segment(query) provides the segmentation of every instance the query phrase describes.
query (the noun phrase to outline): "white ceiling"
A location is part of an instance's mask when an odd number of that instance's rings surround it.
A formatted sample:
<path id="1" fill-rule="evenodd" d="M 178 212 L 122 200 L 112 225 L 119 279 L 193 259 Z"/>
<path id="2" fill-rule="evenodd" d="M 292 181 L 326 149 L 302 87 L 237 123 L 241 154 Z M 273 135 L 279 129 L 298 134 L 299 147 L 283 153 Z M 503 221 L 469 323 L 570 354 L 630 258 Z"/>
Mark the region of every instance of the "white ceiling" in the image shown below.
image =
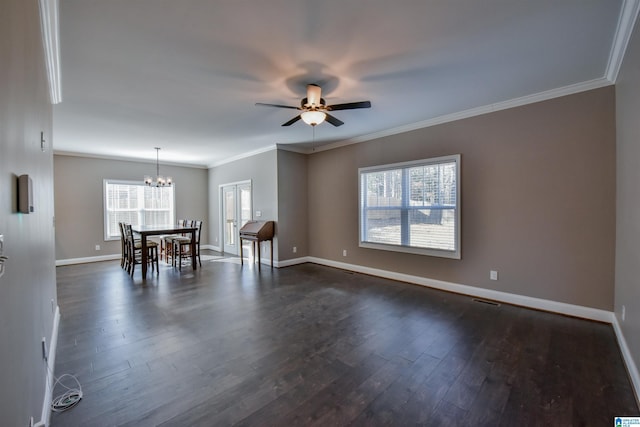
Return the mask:
<path id="1" fill-rule="evenodd" d="M 205 166 L 210 166 L 282 143 L 301 150 L 347 140 L 357 140 L 418 126 L 440 117 L 549 91 L 553 94 L 610 84 L 613 62 L 621 60 L 619 34 L 634 24 L 619 19 L 627 0 L 270 0 L 60 0 L 60 31 L 62 102 L 54 107 L 54 149 L 59 152 L 155 161 L 155 146 L 162 147 L 160 161 Z M 318 83 L 328 104 L 370 100 L 373 108 L 332 113 L 346 124 L 337 128 L 325 122 L 314 129 L 300 121 L 290 127 L 279 126 L 296 115 L 296 110 L 256 107 L 255 102 L 298 105 L 308 83 Z"/>

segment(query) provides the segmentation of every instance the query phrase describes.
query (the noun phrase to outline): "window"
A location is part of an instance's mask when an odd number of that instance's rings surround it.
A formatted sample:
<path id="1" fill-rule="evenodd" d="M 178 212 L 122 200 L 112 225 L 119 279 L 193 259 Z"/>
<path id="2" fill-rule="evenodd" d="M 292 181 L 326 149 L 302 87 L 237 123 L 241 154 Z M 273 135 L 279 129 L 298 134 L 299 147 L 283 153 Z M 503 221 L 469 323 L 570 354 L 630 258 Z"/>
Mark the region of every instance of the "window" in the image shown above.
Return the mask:
<path id="1" fill-rule="evenodd" d="M 135 225 L 162 225 L 175 223 L 174 192 L 175 186 L 159 187 L 151 187 L 142 183 L 111 180 L 104 180 L 104 226 L 105 240 L 113 240 L 121 238 L 118 223 L 123 222 Z"/>
<path id="2" fill-rule="evenodd" d="M 460 259 L 460 155 L 449 156 L 359 169 L 360 187 L 360 247 L 412 253 Z"/>

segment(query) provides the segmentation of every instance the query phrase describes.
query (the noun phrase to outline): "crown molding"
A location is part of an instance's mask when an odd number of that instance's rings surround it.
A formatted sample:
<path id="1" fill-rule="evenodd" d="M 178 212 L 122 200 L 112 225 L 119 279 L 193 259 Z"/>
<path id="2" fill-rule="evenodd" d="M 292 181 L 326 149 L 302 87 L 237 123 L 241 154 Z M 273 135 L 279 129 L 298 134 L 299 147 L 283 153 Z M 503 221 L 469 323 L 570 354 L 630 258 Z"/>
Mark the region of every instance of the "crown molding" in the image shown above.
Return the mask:
<path id="1" fill-rule="evenodd" d="M 74 157 L 89 158 L 105 160 L 109 160 L 130 162 L 141 163 L 156 164 L 156 159 L 134 159 L 130 157 L 116 156 L 74 152 L 54 150 L 53 154 L 60 156 Z M 196 164 L 173 162 L 159 161 L 160 165 L 184 167 L 199 169 L 208 169 L 207 165 L 200 164 Z"/>
<path id="2" fill-rule="evenodd" d="M 61 84 L 60 59 L 59 28 L 58 0 L 39 0 L 41 30 L 43 43 L 44 55 L 50 92 L 50 99 L 52 104 L 57 104 L 62 101 Z"/>
<path id="3" fill-rule="evenodd" d="M 502 110 L 513 108 L 564 96 L 612 85 L 611 81 L 605 78 L 599 78 L 593 80 L 570 85 L 509 100 L 470 109 L 433 118 L 422 121 L 361 136 L 317 147 L 315 152 L 325 151 L 345 146 L 420 129 L 468 118 Z"/>
<path id="4" fill-rule="evenodd" d="M 313 151 L 311 149 L 305 148 L 288 144 L 276 144 L 276 146 L 278 150 L 282 150 L 292 152 L 303 154 L 308 154 Z"/>
<path id="5" fill-rule="evenodd" d="M 208 168 L 213 168 L 239 160 L 250 157 L 277 149 L 277 145 L 274 144 L 264 147 L 248 152 L 243 153 L 212 164 L 208 165 Z"/>
<path id="6" fill-rule="evenodd" d="M 624 57 L 640 8 L 640 0 L 623 0 L 619 19 L 613 41 L 607 66 L 604 77 L 612 83 L 617 81 L 618 74 L 624 59 Z"/>

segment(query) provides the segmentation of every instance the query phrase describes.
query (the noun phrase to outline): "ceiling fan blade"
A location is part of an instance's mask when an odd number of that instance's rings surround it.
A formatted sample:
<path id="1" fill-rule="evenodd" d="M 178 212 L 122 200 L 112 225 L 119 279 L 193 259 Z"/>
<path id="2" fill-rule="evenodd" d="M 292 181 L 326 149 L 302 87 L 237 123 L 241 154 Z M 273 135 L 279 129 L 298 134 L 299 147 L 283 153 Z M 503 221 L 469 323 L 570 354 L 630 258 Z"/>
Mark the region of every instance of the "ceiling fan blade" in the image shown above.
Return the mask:
<path id="1" fill-rule="evenodd" d="M 301 117 L 299 114 L 298 116 L 297 116 L 285 123 L 280 126 L 289 126 L 293 124 L 302 118 Z"/>
<path id="2" fill-rule="evenodd" d="M 327 106 L 327 110 L 331 111 L 342 110 L 353 109 L 370 108 L 371 106 L 371 102 L 369 101 L 364 101 L 360 102 L 357 102 L 338 104 Z"/>
<path id="3" fill-rule="evenodd" d="M 344 124 L 344 122 L 329 114 L 326 113 L 325 112 L 326 116 L 325 120 L 329 123 L 336 127 L 340 126 Z"/>
<path id="4" fill-rule="evenodd" d="M 299 107 L 282 105 L 277 104 L 259 103 L 255 103 L 256 107 L 257 106 L 276 107 L 279 108 L 294 109 L 298 110 L 300 109 Z"/>

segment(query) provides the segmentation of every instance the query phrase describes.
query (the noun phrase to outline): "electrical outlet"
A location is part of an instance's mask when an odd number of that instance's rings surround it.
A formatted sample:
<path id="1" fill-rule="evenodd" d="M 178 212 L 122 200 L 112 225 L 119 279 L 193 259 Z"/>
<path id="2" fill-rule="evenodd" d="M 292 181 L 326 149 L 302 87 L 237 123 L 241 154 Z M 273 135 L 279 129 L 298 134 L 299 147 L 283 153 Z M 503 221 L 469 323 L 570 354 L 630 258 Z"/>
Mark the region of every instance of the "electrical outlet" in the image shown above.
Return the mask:
<path id="1" fill-rule="evenodd" d="M 100 245 L 95 245 L 95 249 L 96 251 L 100 251 L 101 249 Z"/>
<path id="2" fill-rule="evenodd" d="M 490 280 L 494 280 L 497 281 L 498 279 L 498 271 L 494 270 L 490 270 Z"/>
<path id="3" fill-rule="evenodd" d="M 621 316 L 623 322 L 625 321 L 626 313 L 626 309 L 625 305 L 622 305 Z"/>
<path id="4" fill-rule="evenodd" d="M 297 247 L 294 246 L 292 250 L 293 253 L 297 253 Z"/>
<path id="5" fill-rule="evenodd" d="M 256 216 L 256 217 L 260 217 L 262 216 L 262 212 L 259 210 L 258 210 L 255 212 Z"/>
<path id="6" fill-rule="evenodd" d="M 346 257 L 347 255 L 347 250 L 345 249 L 343 249 L 343 257 Z"/>

